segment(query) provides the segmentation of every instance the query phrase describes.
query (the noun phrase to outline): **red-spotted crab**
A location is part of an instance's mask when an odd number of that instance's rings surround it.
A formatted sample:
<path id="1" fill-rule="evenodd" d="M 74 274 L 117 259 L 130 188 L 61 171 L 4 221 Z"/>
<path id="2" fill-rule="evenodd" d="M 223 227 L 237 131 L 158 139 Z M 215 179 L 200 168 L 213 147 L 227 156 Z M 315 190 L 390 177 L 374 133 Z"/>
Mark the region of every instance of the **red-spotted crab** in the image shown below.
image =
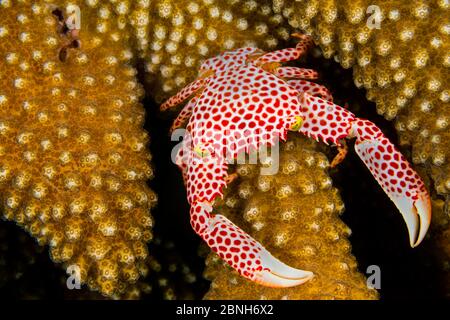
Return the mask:
<path id="1" fill-rule="evenodd" d="M 343 145 L 342 138 L 356 138 L 355 148 L 357 153 L 386 193 L 395 204 L 406 222 L 411 246 L 415 247 L 422 241 L 430 224 L 431 210 L 429 195 L 421 179 L 404 157 L 372 122 L 358 118 L 348 110 L 333 103 L 332 95 L 324 86 L 307 81 L 318 77 L 314 70 L 285 66 L 280 63 L 298 59 L 312 44 L 311 37 L 295 34 L 300 40 L 296 47 L 267 53 L 255 48 L 243 48 L 227 52 L 205 61 L 201 66 L 198 78 L 164 103 L 161 110 L 173 107 L 190 98 L 172 126 L 172 131 L 188 122 L 182 148 L 177 153 L 177 163 L 182 170 L 191 209 L 191 226 L 218 255 L 245 277 L 260 284 L 276 287 L 288 287 L 302 284 L 313 277 L 313 273 L 289 267 L 274 257 L 260 244 L 224 216 L 212 214 L 212 203 L 217 196 L 222 195 L 222 188 L 234 178 L 227 175 L 227 157 L 235 158 L 241 153 L 259 149 L 263 145 L 273 145 L 278 137 L 285 141 L 288 130 L 298 131 L 317 140 L 337 145 L 340 151 L 331 165 L 339 163 L 345 155 L 346 149 Z"/>

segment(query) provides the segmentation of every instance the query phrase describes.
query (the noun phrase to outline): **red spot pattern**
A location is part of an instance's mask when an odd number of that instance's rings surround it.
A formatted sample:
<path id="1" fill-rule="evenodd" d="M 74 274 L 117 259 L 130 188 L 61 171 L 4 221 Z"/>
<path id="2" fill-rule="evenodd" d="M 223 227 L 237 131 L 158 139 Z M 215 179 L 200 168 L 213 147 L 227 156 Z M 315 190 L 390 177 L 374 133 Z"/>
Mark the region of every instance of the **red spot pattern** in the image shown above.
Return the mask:
<path id="1" fill-rule="evenodd" d="M 273 144 L 277 137 L 284 139 L 290 124 L 287 120 L 294 115 L 301 115 L 297 91 L 290 87 L 285 81 L 258 67 L 251 65 L 247 65 L 226 70 L 209 79 L 207 85 L 199 98 L 193 111 L 194 117 L 192 117 L 187 127 L 192 134 L 194 146 L 206 141 L 213 145 L 215 152 L 225 158 L 227 151 L 229 157 L 235 159 L 238 153 L 258 149 L 261 145 Z M 248 86 L 241 85 L 248 79 L 252 80 Z"/>
<path id="2" fill-rule="evenodd" d="M 354 115 L 347 110 L 330 102 L 318 97 L 312 96 L 307 93 L 301 93 L 300 96 L 301 110 L 304 116 L 304 122 L 300 130 L 304 134 L 318 141 L 321 140 L 326 143 L 331 142 L 337 145 L 340 145 L 339 140 L 348 136 L 349 135 L 352 123 L 355 119 Z"/>
<path id="3" fill-rule="evenodd" d="M 225 217 L 221 215 L 211 216 L 208 206 L 203 205 L 197 202 L 191 206 L 191 224 L 193 228 L 217 254 L 234 268 L 242 275 L 253 280 L 255 276 L 255 272 L 261 270 L 261 265 L 260 252 L 265 249 L 251 237 Z"/>
<path id="4" fill-rule="evenodd" d="M 193 97 L 186 105 L 182 110 L 174 121 L 170 129 L 170 133 L 177 129 L 182 127 L 186 123 L 187 123 L 191 116 L 193 111 L 193 107 L 194 107 L 197 101 L 197 97 Z"/>
<path id="5" fill-rule="evenodd" d="M 285 62 L 295 60 L 299 58 L 303 54 L 304 54 L 313 43 L 310 38 L 307 39 L 305 38 L 297 44 L 295 48 L 288 48 L 272 52 L 267 53 L 262 56 L 255 61 L 256 64 L 261 65 L 266 63 L 277 62 Z"/>
<path id="6" fill-rule="evenodd" d="M 205 60 L 202 64 L 200 68 L 202 70 L 213 70 L 216 72 L 221 72 L 231 68 L 242 66 L 247 64 L 247 61 L 250 55 L 262 51 L 256 48 L 248 47 L 240 48 L 232 51 L 228 51 L 221 54 L 215 57 Z"/>
<path id="7" fill-rule="evenodd" d="M 213 156 L 202 158 L 193 153 L 191 156 L 187 169 L 187 181 L 186 185 L 189 203 L 193 203 L 197 201 L 206 202 L 211 202 L 218 196 L 222 196 L 222 189 L 225 185 L 225 178 L 227 174 L 227 164 L 220 159 L 216 158 Z"/>
<path id="8" fill-rule="evenodd" d="M 185 100 L 197 91 L 206 84 L 206 79 L 198 79 L 193 82 L 184 88 L 176 95 L 170 98 L 161 105 L 160 110 L 163 111 L 171 107 L 179 104 Z"/>
<path id="9" fill-rule="evenodd" d="M 222 159 L 216 156 L 212 149 L 207 145 L 202 149 L 210 154 L 202 157 L 195 152 L 191 135 L 187 132 L 184 137 L 175 159 L 177 165 L 181 168 L 187 191 L 188 200 L 190 204 L 197 202 L 212 202 L 217 195 L 222 196 L 222 188 L 226 185 L 225 180 L 227 173 L 227 163 Z"/>
<path id="10" fill-rule="evenodd" d="M 317 71 L 311 69 L 307 69 L 294 67 L 281 67 L 276 70 L 276 75 L 279 77 L 287 79 L 290 78 L 303 79 L 307 79 L 311 80 L 316 79 L 318 78 L 318 74 Z"/>
<path id="11" fill-rule="evenodd" d="M 357 140 L 355 146 L 357 153 L 369 169 L 379 184 L 389 196 L 395 198 L 405 196 L 414 201 L 418 199 L 419 195 L 427 192 L 424 183 L 405 158 L 385 136 L 377 126 L 368 120 L 358 119 L 354 124 L 354 131 L 356 132 Z"/>
<path id="12" fill-rule="evenodd" d="M 329 90 L 325 87 L 321 85 L 304 80 L 290 80 L 286 82 L 293 88 L 299 92 L 303 92 L 313 96 L 319 96 L 323 99 L 332 102 L 333 98 Z M 332 115 L 331 116 L 327 119 L 331 119 Z"/>

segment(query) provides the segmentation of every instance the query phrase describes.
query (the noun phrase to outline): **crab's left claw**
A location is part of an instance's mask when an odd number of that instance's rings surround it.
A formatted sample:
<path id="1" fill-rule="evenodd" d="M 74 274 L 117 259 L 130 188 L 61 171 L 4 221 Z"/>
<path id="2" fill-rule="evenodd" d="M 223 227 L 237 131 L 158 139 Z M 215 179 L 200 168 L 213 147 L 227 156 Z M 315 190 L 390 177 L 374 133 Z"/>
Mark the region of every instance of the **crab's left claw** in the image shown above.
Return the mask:
<path id="1" fill-rule="evenodd" d="M 395 204 L 405 220 L 408 229 L 411 248 L 419 245 L 424 238 L 430 225 L 431 217 L 431 204 L 429 195 L 421 178 L 414 170 L 409 163 L 395 147 L 373 123 L 367 120 L 357 119 L 352 126 L 352 130 L 357 139 L 355 146 L 356 152 L 366 165 L 386 193 Z"/>
<path id="2" fill-rule="evenodd" d="M 206 205 L 200 203 L 201 209 L 193 209 L 201 215 L 204 214 L 204 220 L 207 225 L 200 234 L 215 252 L 234 268 L 243 276 L 250 280 L 263 285 L 276 288 L 291 287 L 303 284 L 315 276 L 312 272 L 293 268 L 287 265 L 276 258 L 266 249 L 262 245 L 224 216 L 220 215 L 211 216 L 207 211 L 213 210 Z M 202 220 L 200 217 L 194 221 Z"/>

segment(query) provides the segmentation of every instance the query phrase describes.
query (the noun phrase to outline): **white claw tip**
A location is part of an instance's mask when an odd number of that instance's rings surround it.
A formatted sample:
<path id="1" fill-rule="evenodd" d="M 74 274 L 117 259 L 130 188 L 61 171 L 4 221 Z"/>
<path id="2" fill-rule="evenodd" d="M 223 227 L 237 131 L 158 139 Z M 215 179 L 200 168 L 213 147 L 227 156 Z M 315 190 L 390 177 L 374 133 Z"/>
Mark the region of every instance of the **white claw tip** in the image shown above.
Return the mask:
<path id="1" fill-rule="evenodd" d="M 303 273 L 302 277 L 296 278 L 286 278 L 267 270 L 260 272 L 255 280 L 258 283 L 269 287 L 278 288 L 284 288 L 297 286 L 302 284 L 312 279 L 314 276 L 313 272 L 298 270 Z"/>
<path id="2" fill-rule="evenodd" d="M 415 213 L 418 217 L 418 225 L 415 227 L 420 231 L 414 233 L 410 233 L 411 247 L 414 248 L 418 246 L 422 242 L 425 237 L 431 221 L 431 203 L 427 193 L 414 203 L 414 207 Z M 414 241 L 415 236 L 418 238 Z"/>
<path id="3" fill-rule="evenodd" d="M 263 267 L 266 269 L 257 273 L 255 281 L 263 285 L 271 287 L 291 287 L 299 285 L 311 280 L 315 275 L 311 272 L 293 268 L 285 264 L 274 257 L 264 248 L 260 253 L 261 260 Z"/>

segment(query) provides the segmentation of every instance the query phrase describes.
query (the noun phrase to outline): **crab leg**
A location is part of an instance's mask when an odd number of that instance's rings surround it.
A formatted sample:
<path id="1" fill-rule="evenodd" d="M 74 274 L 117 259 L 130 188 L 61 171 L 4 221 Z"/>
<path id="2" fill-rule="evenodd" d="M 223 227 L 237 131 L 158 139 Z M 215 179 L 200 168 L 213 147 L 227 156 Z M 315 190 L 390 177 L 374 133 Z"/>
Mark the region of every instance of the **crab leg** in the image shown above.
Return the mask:
<path id="1" fill-rule="evenodd" d="M 305 118 L 300 131 L 306 135 L 325 142 L 329 140 L 340 146 L 339 140 L 345 137 L 356 137 L 355 150 L 380 185 L 397 207 L 402 215 L 408 228 L 410 243 L 413 248 L 423 240 L 429 226 L 431 218 L 431 208 L 429 195 L 422 180 L 403 156 L 385 136 L 378 127 L 370 121 L 357 118 L 349 111 L 328 101 L 310 95 L 306 93 L 300 93 L 301 111 Z"/>
<path id="2" fill-rule="evenodd" d="M 337 145 L 338 150 L 338 154 L 335 156 L 330 165 L 330 168 L 334 168 L 340 164 L 345 158 L 348 152 L 348 148 L 346 143 L 344 139 L 342 142 L 342 145 L 338 146 Z"/>
<path id="3" fill-rule="evenodd" d="M 333 101 L 333 98 L 329 90 L 325 87 L 316 83 L 311 82 L 304 80 L 291 80 L 287 81 L 287 83 L 296 90 L 300 92 L 304 92 L 309 94 L 313 96 L 320 96 L 324 99 L 329 101 Z"/>
<path id="4" fill-rule="evenodd" d="M 251 280 L 264 285 L 274 287 L 290 287 L 304 283 L 313 277 L 313 272 L 299 270 L 288 266 L 274 257 L 258 242 L 224 216 L 220 215 L 212 215 L 212 208 L 211 204 L 215 197 L 223 195 L 221 189 L 226 185 L 227 175 L 227 164 L 217 157 L 209 156 L 203 158 L 191 151 L 189 157 L 184 157 L 184 161 L 188 161 L 183 168 L 186 180 L 188 199 L 191 204 L 191 225 L 195 231 L 210 247 L 216 253 L 243 276 Z"/>
<path id="5" fill-rule="evenodd" d="M 183 108 L 182 110 L 174 121 L 169 131 L 171 133 L 177 129 L 180 128 L 188 121 L 192 114 L 193 109 L 196 103 L 198 98 L 197 97 L 193 97 Z"/>
<path id="6" fill-rule="evenodd" d="M 318 72 L 312 69 L 308 69 L 295 67 L 280 67 L 275 70 L 275 75 L 282 78 L 287 79 L 291 78 L 302 79 L 306 79 L 313 80 L 318 78 Z"/>
<path id="7" fill-rule="evenodd" d="M 207 78 L 199 78 L 188 85 L 181 90 L 175 95 L 171 97 L 160 106 L 160 111 L 164 111 L 177 105 L 181 103 L 190 97 L 201 89 L 206 84 Z"/>
<path id="8" fill-rule="evenodd" d="M 301 41 L 297 44 L 295 48 L 288 48 L 267 53 L 255 60 L 256 65 L 261 65 L 269 63 L 278 63 L 296 60 L 308 50 L 313 44 L 312 40 L 309 36 L 305 35 L 297 34 L 293 34 L 293 36 L 301 39 Z"/>

